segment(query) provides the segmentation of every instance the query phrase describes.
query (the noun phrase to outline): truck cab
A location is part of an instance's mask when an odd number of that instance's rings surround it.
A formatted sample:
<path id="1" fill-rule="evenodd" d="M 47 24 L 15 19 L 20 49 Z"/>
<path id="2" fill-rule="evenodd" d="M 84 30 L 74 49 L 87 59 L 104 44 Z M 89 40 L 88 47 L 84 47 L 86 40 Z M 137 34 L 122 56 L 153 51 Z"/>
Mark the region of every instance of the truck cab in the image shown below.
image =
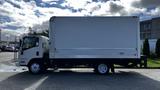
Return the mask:
<path id="1" fill-rule="evenodd" d="M 48 41 L 49 41 L 48 37 L 37 35 L 27 35 L 29 36 L 24 36 L 22 39 L 19 52 L 18 55 L 18 62 L 20 66 L 28 66 L 29 70 L 32 72 L 39 72 L 37 71 L 38 69 L 38 65 L 40 62 L 42 65 L 42 62 L 45 62 L 44 57 L 46 58 L 49 52 L 48 45 Z M 37 62 L 38 64 L 36 64 Z"/>

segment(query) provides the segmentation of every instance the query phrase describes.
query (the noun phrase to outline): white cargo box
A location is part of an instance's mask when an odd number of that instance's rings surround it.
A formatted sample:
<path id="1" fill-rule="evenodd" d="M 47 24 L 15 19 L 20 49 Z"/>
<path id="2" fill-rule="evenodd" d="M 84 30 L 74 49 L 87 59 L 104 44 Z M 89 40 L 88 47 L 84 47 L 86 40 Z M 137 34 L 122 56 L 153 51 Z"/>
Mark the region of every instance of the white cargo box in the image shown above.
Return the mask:
<path id="1" fill-rule="evenodd" d="M 137 17 L 52 17 L 50 20 L 50 36 L 49 34 L 50 42 L 50 49 L 49 53 L 50 58 L 101 58 L 140 58 L 140 43 L 139 22 L 139 18 Z"/>

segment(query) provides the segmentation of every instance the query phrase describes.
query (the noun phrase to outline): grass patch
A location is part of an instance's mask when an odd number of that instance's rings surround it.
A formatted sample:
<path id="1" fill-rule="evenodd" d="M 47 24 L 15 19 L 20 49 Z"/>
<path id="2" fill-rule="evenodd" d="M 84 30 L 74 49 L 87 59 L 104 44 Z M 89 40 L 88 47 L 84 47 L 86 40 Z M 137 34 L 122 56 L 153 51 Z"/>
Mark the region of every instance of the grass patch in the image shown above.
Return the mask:
<path id="1" fill-rule="evenodd" d="M 149 58 L 147 61 L 147 66 L 150 67 L 160 67 L 160 59 L 154 59 L 154 60 Z"/>

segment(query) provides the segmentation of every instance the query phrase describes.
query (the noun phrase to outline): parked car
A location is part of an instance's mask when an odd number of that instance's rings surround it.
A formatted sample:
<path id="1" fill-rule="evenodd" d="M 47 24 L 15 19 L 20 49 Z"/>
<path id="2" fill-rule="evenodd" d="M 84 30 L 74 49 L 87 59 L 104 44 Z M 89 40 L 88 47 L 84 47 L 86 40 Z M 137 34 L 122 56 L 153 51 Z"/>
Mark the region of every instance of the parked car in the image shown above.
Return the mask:
<path id="1" fill-rule="evenodd" d="M 2 45 L 1 47 L 1 51 L 5 51 L 6 46 Z"/>
<path id="2" fill-rule="evenodd" d="M 11 52 L 15 51 L 15 47 L 7 46 L 5 49 L 5 51 L 11 51 Z"/>

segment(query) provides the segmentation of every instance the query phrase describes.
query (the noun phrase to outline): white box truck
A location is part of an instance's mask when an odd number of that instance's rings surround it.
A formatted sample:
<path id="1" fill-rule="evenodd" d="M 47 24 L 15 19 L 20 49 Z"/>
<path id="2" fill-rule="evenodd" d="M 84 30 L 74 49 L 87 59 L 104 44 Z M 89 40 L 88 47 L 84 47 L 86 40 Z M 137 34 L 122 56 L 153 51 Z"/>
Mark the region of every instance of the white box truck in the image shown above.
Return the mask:
<path id="1" fill-rule="evenodd" d="M 139 18 L 135 16 L 130 17 L 51 17 L 49 23 L 49 38 L 43 36 L 37 35 L 30 35 L 23 37 L 22 42 L 19 53 L 19 65 L 28 67 L 30 72 L 36 74 L 41 72 L 49 68 L 64 68 L 79 67 L 81 66 L 86 67 L 90 67 L 94 68 L 97 73 L 104 74 L 109 73 L 110 68 L 114 72 L 114 64 L 125 66 L 129 66 L 129 64 L 136 65 L 142 60 L 140 53 L 140 37 L 139 22 Z"/>

